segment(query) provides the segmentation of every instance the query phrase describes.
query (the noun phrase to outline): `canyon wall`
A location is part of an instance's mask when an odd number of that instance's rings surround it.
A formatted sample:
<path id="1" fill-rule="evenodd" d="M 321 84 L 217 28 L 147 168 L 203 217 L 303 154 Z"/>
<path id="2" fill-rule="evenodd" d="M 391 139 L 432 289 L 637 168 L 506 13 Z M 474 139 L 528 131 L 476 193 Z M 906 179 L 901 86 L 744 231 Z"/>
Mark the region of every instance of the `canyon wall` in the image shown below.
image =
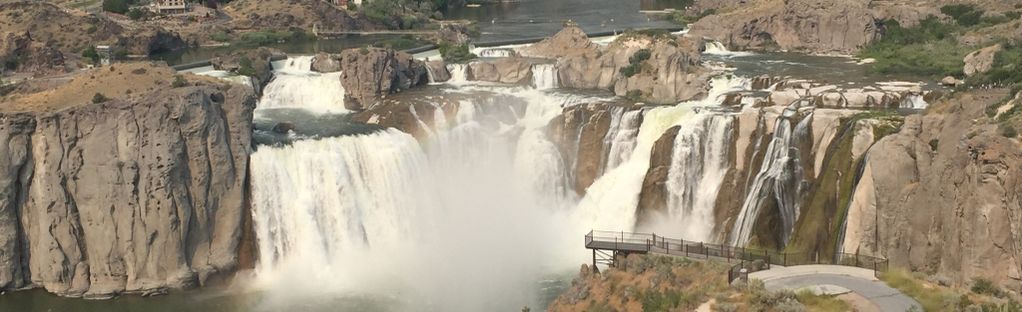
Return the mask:
<path id="1" fill-rule="evenodd" d="M 170 77 L 165 76 L 161 88 L 92 104 L 76 104 L 54 109 L 10 111 L 9 103 L 0 108 L 0 290 L 41 287 L 55 294 L 73 297 L 104 298 L 121 293 L 148 293 L 203 284 L 214 274 L 231 271 L 236 266 L 242 219 L 248 208 L 243 205 L 251 137 L 252 112 L 256 99 L 253 89 L 204 79 L 183 87 L 167 88 Z M 60 89 L 47 98 L 58 101 Z M 150 73 L 167 73 L 166 69 L 149 69 Z M 66 88 L 77 86 L 72 81 Z"/>

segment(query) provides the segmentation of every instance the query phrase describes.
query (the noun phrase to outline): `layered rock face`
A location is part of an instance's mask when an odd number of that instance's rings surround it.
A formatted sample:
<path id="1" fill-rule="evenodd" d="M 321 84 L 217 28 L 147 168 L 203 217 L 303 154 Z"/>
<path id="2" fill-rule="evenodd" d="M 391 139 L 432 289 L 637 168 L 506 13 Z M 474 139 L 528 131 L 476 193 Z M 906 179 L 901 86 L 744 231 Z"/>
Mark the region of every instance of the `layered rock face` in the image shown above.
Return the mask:
<path id="1" fill-rule="evenodd" d="M 860 0 L 847 1 L 841 0 L 798 0 L 784 1 L 765 0 L 752 2 L 747 5 L 722 14 L 708 16 L 691 25 L 690 35 L 698 37 L 708 37 L 723 43 L 733 50 L 781 50 L 814 53 L 833 53 L 848 54 L 854 52 L 876 38 L 881 33 L 873 13 L 868 6 L 870 1 Z"/>
<path id="2" fill-rule="evenodd" d="M 964 66 L 963 71 L 966 76 L 971 76 L 989 71 L 992 67 L 997 53 L 1001 51 L 1004 48 L 999 44 L 991 46 L 975 51 L 967 55 L 964 59 L 965 66 Z"/>
<path id="3" fill-rule="evenodd" d="M 345 107 L 350 110 L 360 111 L 368 108 L 377 102 L 383 96 L 428 83 L 428 75 L 425 63 L 415 59 L 409 54 L 388 49 L 374 48 L 365 48 L 361 49 L 349 49 L 342 52 L 340 56 L 342 73 L 341 82 L 345 89 Z"/>
<path id="4" fill-rule="evenodd" d="M 978 122 L 984 118 L 984 107 L 1002 99 L 1005 94 L 976 92 L 960 95 L 934 105 L 926 114 L 908 117 L 901 131 L 878 142 L 869 150 L 862 177 L 852 197 L 843 247 L 843 251 L 887 257 L 892 265 L 947 277 L 959 285 L 967 284 L 972 277 L 984 277 L 1017 291 L 1022 289 L 1022 218 L 1022 170 L 1022 143 L 999 134 L 996 126 Z"/>
<path id="5" fill-rule="evenodd" d="M 200 79 L 195 86 L 162 89 L 97 104 L 69 105 L 51 112 L 8 112 L 0 106 L 0 290 L 39 286 L 55 294 L 74 297 L 103 298 L 120 293 L 142 293 L 202 285 L 211 275 L 232 270 L 236 266 L 242 219 L 247 210 L 243 203 L 255 94 L 248 88 Z"/>

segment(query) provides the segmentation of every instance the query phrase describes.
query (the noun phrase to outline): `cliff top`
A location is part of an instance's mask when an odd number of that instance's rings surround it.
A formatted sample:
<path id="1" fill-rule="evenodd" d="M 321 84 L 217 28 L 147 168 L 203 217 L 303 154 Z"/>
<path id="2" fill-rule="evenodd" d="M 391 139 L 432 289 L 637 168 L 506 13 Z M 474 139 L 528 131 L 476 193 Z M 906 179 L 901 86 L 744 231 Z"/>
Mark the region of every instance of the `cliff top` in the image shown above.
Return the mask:
<path id="1" fill-rule="evenodd" d="M 110 99 L 126 99 L 140 97 L 159 90 L 172 88 L 172 84 L 175 79 L 175 71 L 167 66 L 148 63 L 124 63 L 81 71 L 72 76 L 33 80 L 20 87 L 12 93 L 0 98 L 0 112 L 49 112 L 92 104 L 94 96 L 98 93 Z M 200 81 L 212 84 L 221 84 L 225 83 L 211 77 L 183 74 L 183 78 L 190 82 Z"/>

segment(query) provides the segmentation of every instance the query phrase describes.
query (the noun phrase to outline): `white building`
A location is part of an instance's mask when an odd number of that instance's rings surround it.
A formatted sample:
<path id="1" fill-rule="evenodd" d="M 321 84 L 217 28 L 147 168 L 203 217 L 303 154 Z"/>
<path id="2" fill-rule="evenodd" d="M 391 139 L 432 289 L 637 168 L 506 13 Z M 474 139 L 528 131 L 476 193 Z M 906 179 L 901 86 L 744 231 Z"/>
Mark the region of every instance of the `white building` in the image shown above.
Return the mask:
<path id="1" fill-rule="evenodd" d="M 184 13 L 188 11 L 188 5 L 185 0 L 156 0 L 154 3 L 155 11 L 160 14 L 175 14 Z"/>

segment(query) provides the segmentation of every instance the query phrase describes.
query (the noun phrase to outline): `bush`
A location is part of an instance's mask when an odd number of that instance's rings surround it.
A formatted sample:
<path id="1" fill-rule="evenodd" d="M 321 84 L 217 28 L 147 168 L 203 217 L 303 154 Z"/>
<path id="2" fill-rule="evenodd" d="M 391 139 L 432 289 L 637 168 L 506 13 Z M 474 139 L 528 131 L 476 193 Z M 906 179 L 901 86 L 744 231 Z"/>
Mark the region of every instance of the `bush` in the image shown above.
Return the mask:
<path id="1" fill-rule="evenodd" d="M 999 128 L 1000 128 L 1002 136 L 1009 138 L 1014 138 L 1018 136 L 1018 133 L 1016 129 L 1011 125 L 1006 125 L 1002 124 Z M 972 289 L 975 293 L 977 290 L 977 285 L 974 285 Z M 986 288 L 979 288 L 980 290 L 984 290 Z"/>
<path id="2" fill-rule="evenodd" d="M 231 41 L 231 37 L 227 32 L 223 31 L 220 31 L 210 34 L 210 39 L 214 41 L 221 42 L 227 42 Z"/>
<path id="3" fill-rule="evenodd" d="M 92 103 L 96 104 L 106 102 L 110 100 L 109 98 L 104 95 L 100 93 L 95 93 L 95 94 L 92 99 Z"/>
<path id="4" fill-rule="evenodd" d="M 979 24 L 984 12 L 985 11 L 977 9 L 973 4 L 955 4 L 953 5 L 948 5 L 941 7 L 940 12 L 951 17 L 955 20 L 957 24 L 968 27 Z"/>
<path id="5" fill-rule="evenodd" d="M 964 56 L 973 51 L 973 47 L 961 45 L 954 38 L 954 33 L 960 30 L 958 26 L 942 22 L 932 15 L 925 19 L 921 20 L 919 25 L 909 28 L 903 28 L 896 21 L 890 20 L 884 22 L 885 33 L 883 37 L 864 48 L 859 54 L 859 58 L 872 58 L 877 60 L 872 66 L 870 70 L 884 74 L 901 73 L 935 77 L 952 76 L 963 76 Z"/>
<path id="6" fill-rule="evenodd" d="M 442 58 L 448 63 L 462 63 L 477 58 L 476 54 L 471 53 L 467 44 L 458 45 L 454 45 L 447 43 L 441 43 L 438 48 Z"/>
<path id="7" fill-rule="evenodd" d="M 90 46 L 89 46 L 81 53 L 82 57 L 88 59 L 92 61 L 92 63 L 97 64 L 99 63 L 100 57 L 94 47 Z"/>
<path id="8" fill-rule="evenodd" d="M 146 13 L 143 9 L 139 8 L 132 8 L 127 12 L 127 16 L 131 19 L 137 21 L 142 19 L 145 17 Z"/>
<path id="9" fill-rule="evenodd" d="M 103 0 L 102 7 L 104 11 L 121 14 L 125 14 L 129 11 L 129 7 L 131 3 L 129 0 Z"/>
<path id="10" fill-rule="evenodd" d="M 247 57 L 243 57 L 239 59 L 239 69 L 237 70 L 237 74 L 246 76 L 255 77 L 257 74 L 256 70 L 254 69 L 252 61 Z"/>
<path id="11" fill-rule="evenodd" d="M 1006 86 L 1022 85 L 1022 45 L 1008 43 L 1003 45 L 1003 49 L 996 54 L 990 70 L 985 73 L 979 74 L 969 78 L 966 83 L 971 86 L 975 86 L 991 84 Z"/>
<path id="12" fill-rule="evenodd" d="M 644 62 L 651 57 L 651 51 L 648 49 L 640 49 L 633 54 L 629 59 L 629 65 L 620 69 L 618 71 L 626 77 L 631 77 L 641 72 L 642 67 Z"/>
<path id="13" fill-rule="evenodd" d="M 939 140 L 937 139 L 931 139 L 929 142 L 929 146 L 930 146 L 932 151 L 936 151 L 938 149 L 939 145 Z"/>
<path id="14" fill-rule="evenodd" d="M 177 88 L 183 87 L 187 85 L 188 83 L 186 79 L 181 75 L 175 75 L 174 79 L 171 85 L 172 87 Z"/>
<path id="15" fill-rule="evenodd" d="M 978 294 L 989 295 L 999 297 L 1003 295 L 1002 291 L 988 279 L 980 278 L 973 278 L 973 284 L 971 288 L 971 292 Z"/>

